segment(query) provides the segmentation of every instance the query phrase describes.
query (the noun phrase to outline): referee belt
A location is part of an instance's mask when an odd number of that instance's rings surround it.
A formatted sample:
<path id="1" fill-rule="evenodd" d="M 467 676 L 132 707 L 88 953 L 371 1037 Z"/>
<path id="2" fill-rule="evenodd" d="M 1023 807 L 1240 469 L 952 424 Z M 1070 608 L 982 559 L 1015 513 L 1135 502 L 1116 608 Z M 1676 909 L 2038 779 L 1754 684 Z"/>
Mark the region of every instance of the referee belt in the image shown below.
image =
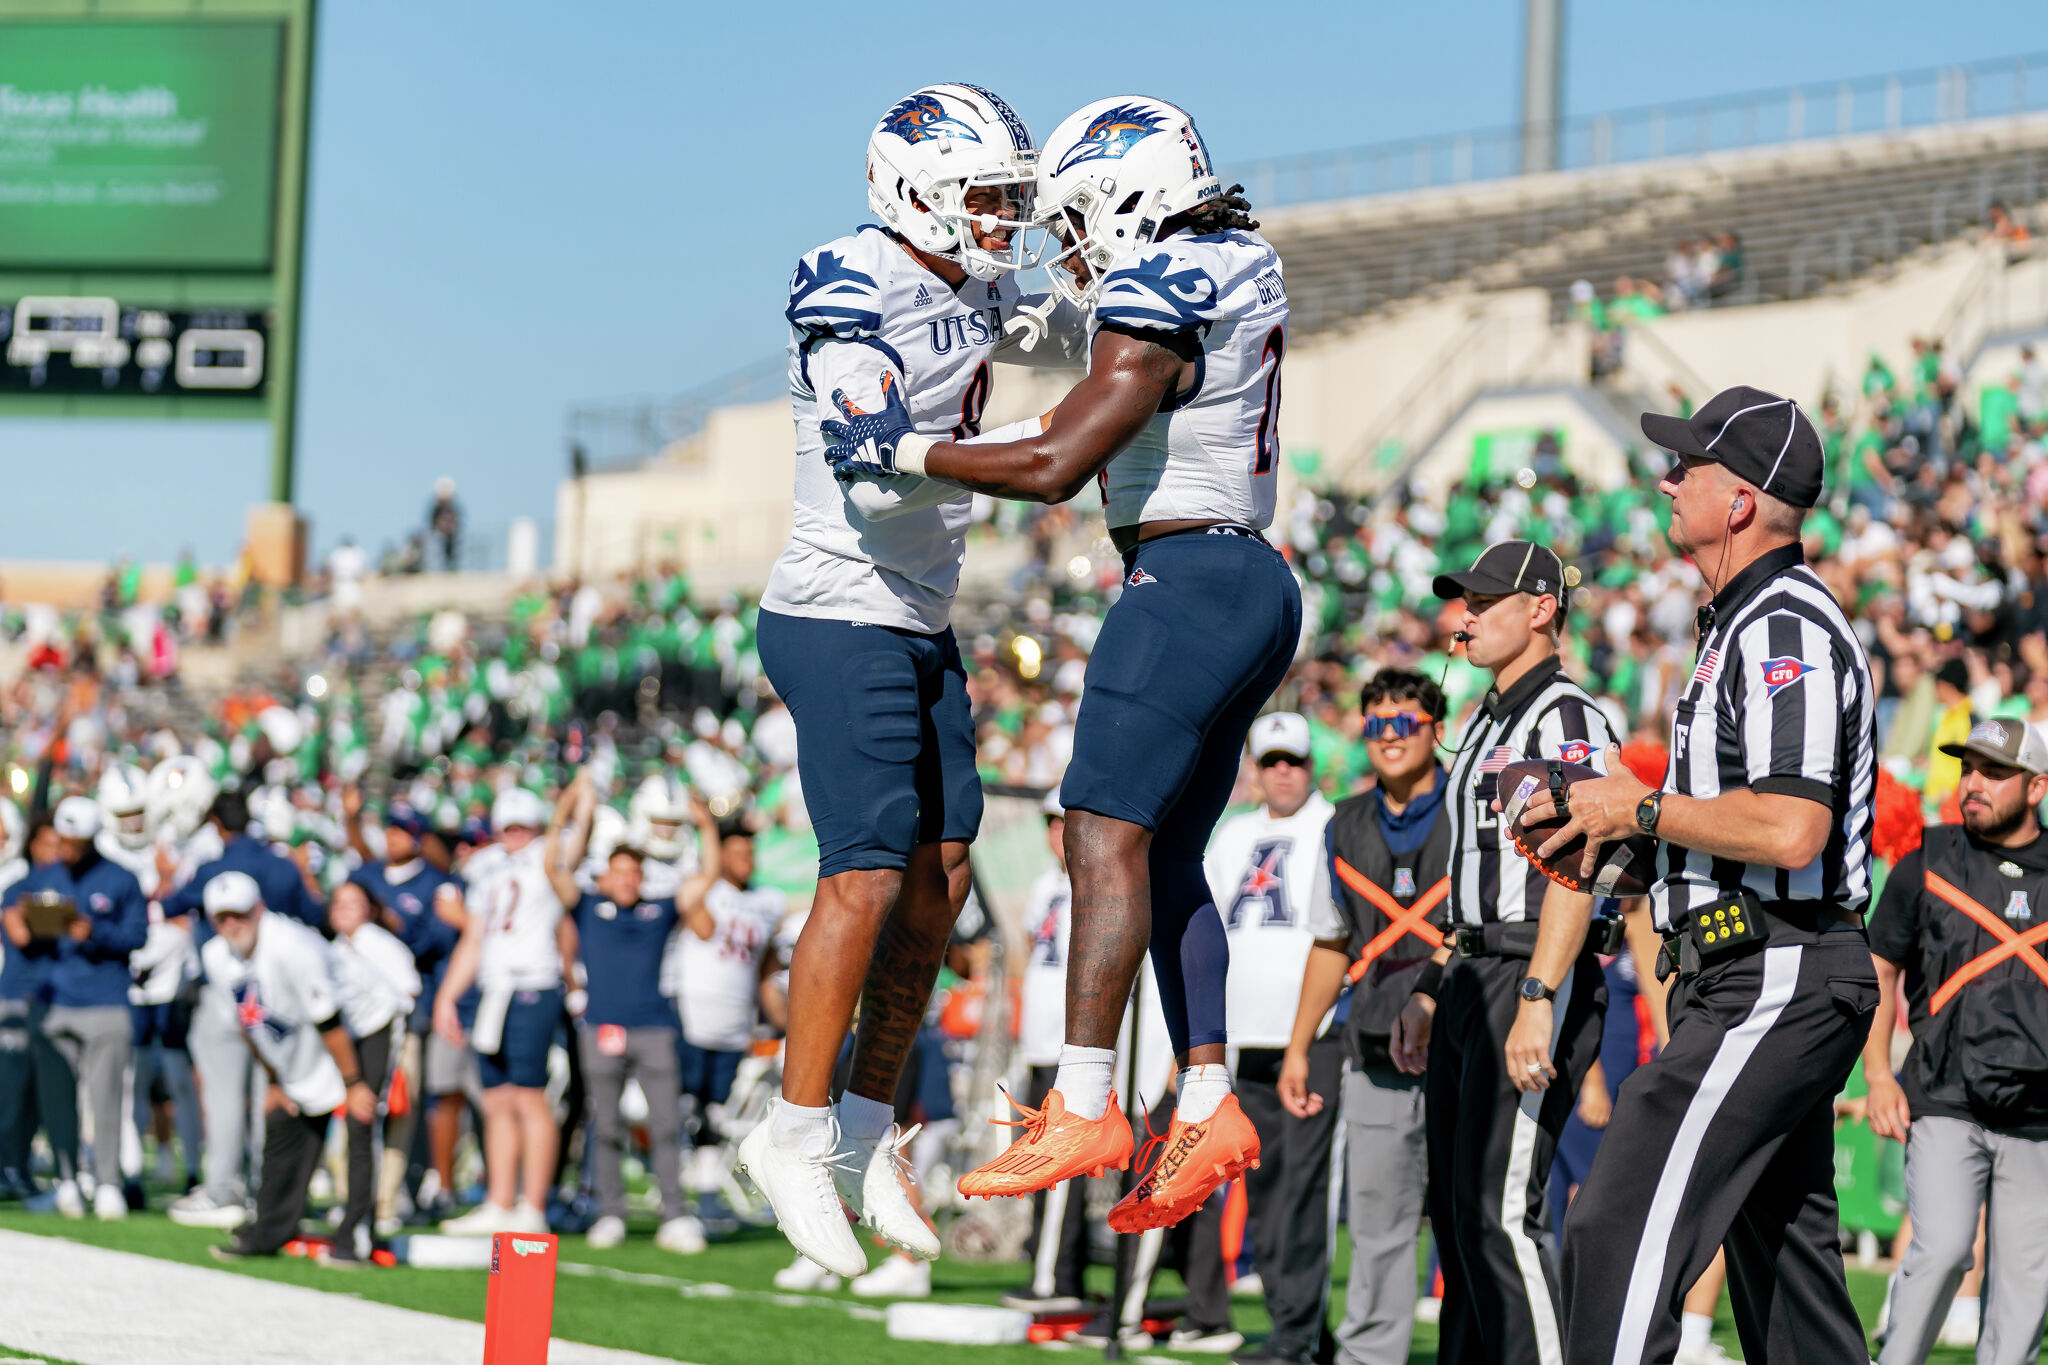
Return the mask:
<path id="1" fill-rule="evenodd" d="M 1458 958 L 1496 957 L 1523 960 L 1532 958 L 1539 932 L 1539 921 L 1529 920 L 1514 922 L 1498 922 L 1475 926 L 1453 927 L 1444 939 Z M 1617 915 L 1593 918 L 1582 951 L 1610 955 L 1617 951 L 1624 937 L 1623 922 Z"/>
<path id="2" fill-rule="evenodd" d="M 1674 974 L 1693 975 L 1700 971 L 1704 962 L 1743 956 L 1769 945 L 1814 945 L 1837 933 L 1863 929 L 1862 915 L 1834 903 L 1809 900 L 1761 901 L 1745 890 L 1721 891 L 1720 900 L 1745 900 L 1747 911 L 1761 931 L 1725 950 L 1703 953 L 1695 936 L 1684 927 L 1665 932 L 1656 970 L 1660 983 Z"/>

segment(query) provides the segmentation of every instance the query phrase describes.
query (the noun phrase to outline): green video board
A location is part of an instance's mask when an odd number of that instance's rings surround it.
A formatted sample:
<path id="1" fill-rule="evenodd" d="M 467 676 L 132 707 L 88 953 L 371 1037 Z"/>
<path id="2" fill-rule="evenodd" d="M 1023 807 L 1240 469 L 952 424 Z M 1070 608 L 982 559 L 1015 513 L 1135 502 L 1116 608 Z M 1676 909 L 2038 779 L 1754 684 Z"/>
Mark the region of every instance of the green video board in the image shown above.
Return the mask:
<path id="1" fill-rule="evenodd" d="M 29 22 L 0 25 L 0 268 L 268 269 L 273 255 L 284 27 L 277 22 L 115 23 Z"/>

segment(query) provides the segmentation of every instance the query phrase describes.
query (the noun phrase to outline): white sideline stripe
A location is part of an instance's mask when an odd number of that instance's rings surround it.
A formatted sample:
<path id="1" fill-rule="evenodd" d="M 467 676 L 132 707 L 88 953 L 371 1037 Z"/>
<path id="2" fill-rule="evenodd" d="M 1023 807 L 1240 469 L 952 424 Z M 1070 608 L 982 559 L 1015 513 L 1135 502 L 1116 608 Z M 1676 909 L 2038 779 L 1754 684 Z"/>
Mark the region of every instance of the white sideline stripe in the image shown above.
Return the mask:
<path id="1" fill-rule="evenodd" d="M 483 1324 L 369 1301 L 355 1296 L 85 1245 L 57 1237 L 0 1230 L 0 1285 L 5 1285 L 4 1331 L 9 1348 L 39 1352 L 88 1365 L 212 1365 L 232 1359 L 287 1360 L 296 1365 L 436 1365 L 482 1359 Z M 657 1357 L 554 1339 L 548 1348 L 549 1365 L 674 1365 Z"/>
<path id="2" fill-rule="evenodd" d="M 1501 1201 L 1501 1222 L 1513 1251 L 1531 1313 L 1540 1365 L 1562 1365 L 1561 1334 L 1549 1283 L 1542 1268 L 1541 1251 L 1523 1228 L 1528 1211 L 1534 1147 L 1541 1130 L 1536 1117 L 1548 1090 L 1524 1092 L 1516 1108 Z M 1570 1005 L 1575 973 L 1568 970 L 1557 990 L 1553 1004 L 1553 1028 L 1549 1048 L 1553 1060 Z M 1562 1071 L 1552 1085 L 1564 1080 Z"/>
<path id="3" fill-rule="evenodd" d="M 1613 1359 L 1616 1365 L 1641 1365 L 1653 1314 L 1661 1308 L 1658 1297 L 1679 1208 L 1706 1132 L 1739 1075 L 1794 994 L 1802 957 L 1801 946 L 1785 946 L 1765 949 L 1763 976 L 1757 999 L 1744 1023 L 1725 1033 L 1679 1125 L 1648 1209 L 1626 1292 Z"/>
<path id="4" fill-rule="evenodd" d="M 718 1282 L 698 1281 L 641 1272 L 633 1272 L 599 1264 L 557 1260 L 558 1273 L 677 1290 L 684 1298 L 713 1298 L 743 1302 L 766 1303 L 784 1307 L 832 1309 L 862 1321 L 884 1322 L 886 1311 L 835 1298 L 790 1292 L 741 1289 Z"/>

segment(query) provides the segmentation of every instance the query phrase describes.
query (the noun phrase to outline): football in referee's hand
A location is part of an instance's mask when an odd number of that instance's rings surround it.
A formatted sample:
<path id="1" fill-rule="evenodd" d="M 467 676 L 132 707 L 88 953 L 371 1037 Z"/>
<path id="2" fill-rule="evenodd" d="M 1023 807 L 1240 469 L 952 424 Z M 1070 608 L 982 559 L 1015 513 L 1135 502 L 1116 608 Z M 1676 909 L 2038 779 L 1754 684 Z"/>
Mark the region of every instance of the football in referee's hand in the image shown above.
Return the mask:
<path id="1" fill-rule="evenodd" d="M 1532 799 L 1550 790 L 1553 769 L 1558 774 L 1567 802 L 1573 783 L 1603 776 L 1595 768 L 1583 764 L 1541 759 L 1512 762 L 1500 772 L 1498 782 L 1503 819 L 1507 821 L 1517 850 L 1550 879 L 1571 889 L 1605 897 L 1627 898 L 1645 894 L 1655 877 L 1656 840 L 1640 835 L 1605 844 L 1591 879 L 1580 876 L 1586 841 L 1583 835 L 1574 834 L 1568 842 L 1545 857 L 1536 852 L 1569 822 L 1559 814 L 1525 825 L 1521 818 Z"/>

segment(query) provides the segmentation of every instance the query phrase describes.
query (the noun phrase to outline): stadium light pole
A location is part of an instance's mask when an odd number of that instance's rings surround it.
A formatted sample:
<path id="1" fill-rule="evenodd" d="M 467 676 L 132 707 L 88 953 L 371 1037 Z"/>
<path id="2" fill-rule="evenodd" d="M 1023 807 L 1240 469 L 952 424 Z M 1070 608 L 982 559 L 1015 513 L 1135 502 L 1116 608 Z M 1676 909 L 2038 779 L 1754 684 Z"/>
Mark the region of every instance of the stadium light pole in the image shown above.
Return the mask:
<path id="1" fill-rule="evenodd" d="M 294 146 L 296 154 L 280 159 L 286 182 L 278 186 L 276 330 L 271 334 L 272 372 L 277 381 L 272 397 L 273 454 L 270 500 L 288 506 L 294 503 L 297 378 L 301 304 L 303 295 L 303 247 L 310 164 L 310 133 L 319 0 L 302 0 L 302 7 L 289 24 L 287 81 L 304 94 L 300 100 L 287 104 L 282 136 Z"/>
<path id="2" fill-rule="evenodd" d="M 1527 0 L 1521 107 L 1521 172 L 1526 175 L 1558 169 L 1562 115 L 1562 63 L 1565 0 Z"/>

